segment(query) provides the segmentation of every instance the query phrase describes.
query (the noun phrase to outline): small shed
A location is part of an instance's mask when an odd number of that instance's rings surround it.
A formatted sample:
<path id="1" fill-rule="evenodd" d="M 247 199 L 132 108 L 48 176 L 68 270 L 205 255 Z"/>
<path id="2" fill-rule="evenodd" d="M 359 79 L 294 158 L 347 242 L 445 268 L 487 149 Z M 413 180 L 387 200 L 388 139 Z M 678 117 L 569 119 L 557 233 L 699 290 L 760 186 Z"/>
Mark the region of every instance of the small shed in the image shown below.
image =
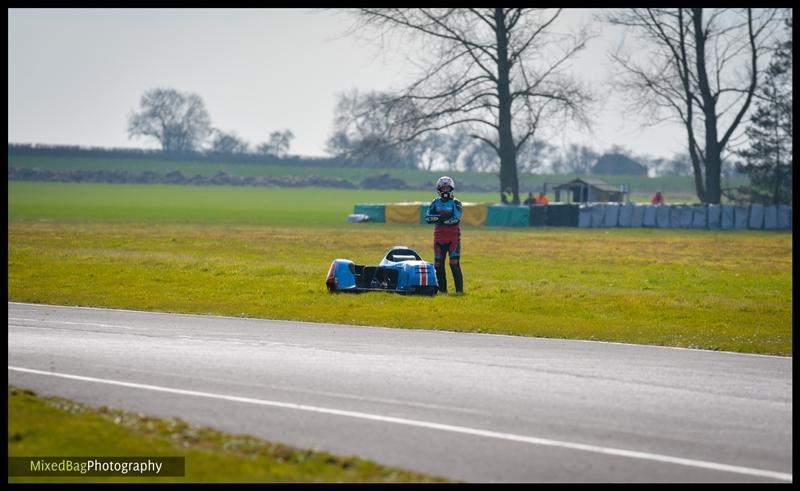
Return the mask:
<path id="1" fill-rule="evenodd" d="M 601 180 L 595 179 L 590 179 L 578 178 L 568 182 L 558 185 L 554 187 L 556 202 L 578 203 L 599 202 L 625 202 L 627 193 L 626 186 L 619 187 L 615 187 Z"/>

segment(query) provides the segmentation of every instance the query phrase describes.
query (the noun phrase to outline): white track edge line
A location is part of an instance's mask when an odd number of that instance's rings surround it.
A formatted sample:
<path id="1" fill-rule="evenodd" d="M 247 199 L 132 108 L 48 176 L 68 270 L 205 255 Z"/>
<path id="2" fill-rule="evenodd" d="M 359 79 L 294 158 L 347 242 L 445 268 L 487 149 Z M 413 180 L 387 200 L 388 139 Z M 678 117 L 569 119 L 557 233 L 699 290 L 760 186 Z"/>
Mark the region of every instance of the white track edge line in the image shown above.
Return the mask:
<path id="1" fill-rule="evenodd" d="M 184 395 L 299 410 L 419 427 L 538 445 L 558 447 L 604 454 L 687 466 L 762 477 L 792 482 L 792 474 L 671 456 L 658 454 L 547 439 L 431 422 L 330 408 L 252 398 L 173 388 L 76 375 L 58 373 L 18 367 L 8 366 L 9 370 L 76 380 Z"/>

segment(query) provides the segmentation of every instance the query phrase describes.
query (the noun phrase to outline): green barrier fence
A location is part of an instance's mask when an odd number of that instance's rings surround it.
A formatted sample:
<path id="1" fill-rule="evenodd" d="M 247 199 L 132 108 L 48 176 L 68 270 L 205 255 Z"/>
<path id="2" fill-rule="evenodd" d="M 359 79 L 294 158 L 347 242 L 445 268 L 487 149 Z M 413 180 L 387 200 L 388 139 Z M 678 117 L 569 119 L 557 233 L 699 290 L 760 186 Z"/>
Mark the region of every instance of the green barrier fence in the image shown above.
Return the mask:
<path id="1" fill-rule="evenodd" d="M 491 226 L 518 227 L 526 227 L 530 225 L 530 206 L 522 206 L 495 204 L 487 207 L 487 214 L 486 225 Z"/>
<path id="2" fill-rule="evenodd" d="M 359 203 L 354 205 L 354 214 L 364 214 L 370 217 L 370 221 L 380 223 L 385 223 L 385 204 L 373 204 Z"/>

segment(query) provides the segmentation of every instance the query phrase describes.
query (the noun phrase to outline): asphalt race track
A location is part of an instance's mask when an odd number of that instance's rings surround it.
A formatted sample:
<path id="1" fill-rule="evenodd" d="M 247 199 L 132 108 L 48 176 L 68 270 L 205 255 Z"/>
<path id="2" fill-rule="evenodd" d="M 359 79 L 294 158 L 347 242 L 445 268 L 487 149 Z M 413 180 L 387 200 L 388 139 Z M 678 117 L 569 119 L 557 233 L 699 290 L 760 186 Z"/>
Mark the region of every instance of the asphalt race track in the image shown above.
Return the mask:
<path id="1" fill-rule="evenodd" d="M 297 446 L 368 458 L 386 464 L 462 481 L 479 482 L 782 482 L 792 481 L 792 358 L 620 344 L 189 315 L 8 303 L 8 384 L 84 402 L 161 416 L 178 416 L 190 422 Z"/>

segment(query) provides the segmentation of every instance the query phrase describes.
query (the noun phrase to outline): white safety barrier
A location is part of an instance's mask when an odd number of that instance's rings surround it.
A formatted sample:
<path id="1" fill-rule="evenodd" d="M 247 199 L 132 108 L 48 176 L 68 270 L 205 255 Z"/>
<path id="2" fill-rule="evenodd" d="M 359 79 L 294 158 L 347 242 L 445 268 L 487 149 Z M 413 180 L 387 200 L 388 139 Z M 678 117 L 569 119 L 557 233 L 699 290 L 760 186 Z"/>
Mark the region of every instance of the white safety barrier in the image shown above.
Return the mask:
<path id="1" fill-rule="evenodd" d="M 592 222 L 591 227 L 596 228 L 603 227 L 605 219 L 605 205 L 596 203 L 592 207 Z"/>
<path id="2" fill-rule="evenodd" d="M 645 212 L 648 207 L 647 205 L 634 205 L 632 208 L 631 217 L 631 221 L 630 226 L 632 227 L 639 228 L 643 226 L 643 220 Z"/>
<path id="3" fill-rule="evenodd" d="M 656 221 L 656 225 L 660 228 L 670 228 L 670 220 L 671 214 L 670 210 L 671 206 L 669 205 L 663 204 L 661 205 L 656 205 L 657 209 Z"/>
<path id="4" fill-rule="evenodd" d="M 645 227 L 656 227 L 657 224 L 656 221 L 658 207 L 651 205 L 645 205 L 643 214 L 642 225 Z"/>
<path id="5" fill-rule="evenodd" d="M 787 205 L 778 205 L 778 228 L 782 230 L 792 230 L 792 207 Z"/>
<path id="6" fill-rule="evenodd" d="M 619 207 L 618 226 L 627 228 L 631 227 L 632 216 L 635 205 L 631 203 L 627 203 L 620 206 Z"/>
<path id="7" fill-rule="evenodd" d="M 748 225 L 750 229 L 762 229 L 764 225 L 764 206 L 760 204 L 751 204 L 750 209 L 749 220 Z"/>
<path id="8" fill-rule="evenodd" d="M 710 204 L 707 209 L 707 225 L 709 229 L 721 229 L 721 219 L 722 205 Z"/>
<path id="9" fill-rule="evenodd" d="M 734 208 L 734 228 L 738 230 L 743 230 L 748 228 L 749 210 L 749 206 L 745 205 L 736 205 Z"/>
<path id="10" fill-rule="evenodd" d="M 669 222 L 669 228 L 680 228 L 681 223 L 682 205 L 670 205 Z"/>
<path id="11" fill-rule="evenodd" d="M 752 204 L 748 205 L 718 204 L 660 204 L 656 205 L 627 203 L 622 204 L 598 202 L 579 204 L 577 226 L 581 228 L 608 228 L 612 227 L 631 228 L 670 228 L 728 230 L 792 230 L 792 207 L 787 205 L 770 205 Z"/>
<path id="12" fill-rule="evenodd" d="M 732 205 L 721 205 L 721 228 L 725 230 L 735 229 L 735 207 Z"/>
<path id="13" fill-rule="evenodd" d="M 778 207 L 773 205 L 774 206 L 764 206 L 764 230 L 774 230 L 778 229 Z"/>
<path id="14" fill-rule="evenodd" d="M 691 205 L 682 205 L 680 208 L 680 228 L 692 228 L 693 218 L 693 209 Z"/>
<path id="15" fill-rule="evenodd" d="M 692 205 L 692 228 L 699 229 L 706 229 L 708 224 L 707 217 L 707 205 L 704 204 Z"/>
<path id="16" fill-rule="evenodd" d="M 604 227 L 617 227 L 619 220 L 619 212 L 620 206 L 616 204 L 610 204 L 605 205 L 605 210 Z"/>
<path id="17" fill-rule="evenodd" d="M 587 228 L 591 227 L 592 219 L 592 210 L 590 206 L 586 204 L 582 204 L 579 206 L 578 223 L 578 228 Z"/>

